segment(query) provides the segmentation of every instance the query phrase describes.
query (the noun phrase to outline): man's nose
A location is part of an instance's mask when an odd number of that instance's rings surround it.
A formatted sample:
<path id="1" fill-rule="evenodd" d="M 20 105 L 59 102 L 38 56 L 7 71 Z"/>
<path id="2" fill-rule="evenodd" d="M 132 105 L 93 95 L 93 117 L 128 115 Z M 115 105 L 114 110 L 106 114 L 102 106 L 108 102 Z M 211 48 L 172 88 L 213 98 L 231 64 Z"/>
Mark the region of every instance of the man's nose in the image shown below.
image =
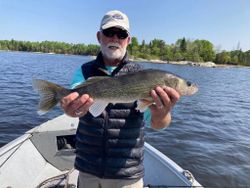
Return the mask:
<path id="1" fill-rule="evenodd" d="M 113 37 L 111 38 L 114 39 L 118 40 L 119 39 L 117 35 L 117 33 L 114 33 Z"/>

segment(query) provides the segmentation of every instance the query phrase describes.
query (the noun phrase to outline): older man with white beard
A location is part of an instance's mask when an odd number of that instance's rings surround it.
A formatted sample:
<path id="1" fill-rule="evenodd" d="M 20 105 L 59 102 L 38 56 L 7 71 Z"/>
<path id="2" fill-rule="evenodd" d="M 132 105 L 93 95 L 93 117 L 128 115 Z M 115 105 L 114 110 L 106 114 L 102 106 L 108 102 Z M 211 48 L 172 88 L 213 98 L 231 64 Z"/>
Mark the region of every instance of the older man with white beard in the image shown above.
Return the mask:
<path id="1" fill-rule="evenodd" d="M 142 188 L 144 171 L 143 160 L 144 135 L 143 130 L 145 121 L 150 122 L 151 127 L 155 129 L 162 129 L 168 126 L 171 121 L 171 116 L 170 112 L 172 108 L 179 99 L 179 94 L 173 89 L 165 87 L 157 87 L 151 91 L 151 95 L 155 103 L 148 108 L 150 109 L 143 114 L 136 110 L 137 102 L 129 103 L 109 104 L 100 116 L 94 117 L 88 112 L 89 108 L 93 103 L 93 99 L 87 93 L 81 96 L 75 92 L 63 98 L 61 102 L 61 106 L 67 115 L 74 117 L 79 117 L 79 123 L 76 135 L 76 151 L 75 168 L 79 171 L 78 184 L 78 188 Z M 130 39 L 129 21 L 127 16 L 123 13 L 117 10 L 113 10 L 106 13 L 102 19 L 100 29 L 97 33 L 97 38 L 101 46 L 101 50 L 96 59 L 82 65 L 80 69 L 75 73 L 71 87 L 75 87 L 91 77 L 102 76 L 112 76 L 138 71 L 142 68 L 137 64 L 128 61 L 126 50 L 131 38 Z"/>

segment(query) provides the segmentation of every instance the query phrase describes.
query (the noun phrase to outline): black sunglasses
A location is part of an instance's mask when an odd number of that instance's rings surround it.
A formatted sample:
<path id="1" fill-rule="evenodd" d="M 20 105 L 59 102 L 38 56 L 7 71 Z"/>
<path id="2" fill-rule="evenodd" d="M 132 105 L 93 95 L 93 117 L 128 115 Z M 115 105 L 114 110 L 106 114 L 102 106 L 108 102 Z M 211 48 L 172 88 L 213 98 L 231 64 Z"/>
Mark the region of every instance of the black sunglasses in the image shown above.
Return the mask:
<path id="1" fill-rule="evenodd" d="M 105 36 L 110 38 L 114 36 L 115 35 L 120 39 L 126 39 L 128 36 L 128 34 L 126 30 L 119 29 L 109 28 L 107 29 L 102 30 L 102 32 Z"/>

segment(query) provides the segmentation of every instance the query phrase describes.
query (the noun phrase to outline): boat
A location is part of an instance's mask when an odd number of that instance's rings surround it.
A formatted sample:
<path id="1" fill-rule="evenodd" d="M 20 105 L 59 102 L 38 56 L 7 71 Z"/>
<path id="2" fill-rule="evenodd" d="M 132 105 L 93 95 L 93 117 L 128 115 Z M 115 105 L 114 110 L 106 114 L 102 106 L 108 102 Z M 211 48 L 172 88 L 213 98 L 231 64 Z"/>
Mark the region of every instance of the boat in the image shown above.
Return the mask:
<path id="1" fill-rule="evenodd" d="M 73 118 L 63 114 L 36 127 L 28 131 L 21 136 L 0 148 L 0 188 L 7 188 L 55 188 L 77 187 L 77 181 L 78 171 L 73 168 L 75 156 L 75 135 L 78 124 L 78 118 Z M 195 187 L 202 187 L 199 182 L 196 181 L 191 172 L 183 169 L 172 160 L 149 144 L 145 142 L 145 151 L 144 162 L 145 168 L 144 187 Z"/>

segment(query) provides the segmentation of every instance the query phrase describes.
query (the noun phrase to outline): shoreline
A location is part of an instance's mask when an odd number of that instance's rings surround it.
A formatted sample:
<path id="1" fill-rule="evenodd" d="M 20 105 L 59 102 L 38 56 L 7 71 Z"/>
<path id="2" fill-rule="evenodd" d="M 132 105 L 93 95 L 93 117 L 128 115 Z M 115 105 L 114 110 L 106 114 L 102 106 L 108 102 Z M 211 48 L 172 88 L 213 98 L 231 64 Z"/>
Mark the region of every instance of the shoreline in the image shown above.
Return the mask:
<path id="1" fill-rule="evenodd" d="M 135 62 L 151 63 L 164 64 L 180 65 L 189 66 L 201 67 L 214 68 L 241 68 L 239 67 L 246 68 L 250 68 L 247 66 L 242 65 L 238 65 L 220 64 L 215 64 L 215 63 L 210 61 L 208 62 L 202 62 L 184 61 L 165 61 L 157 59 L 147 60 L 149 59 L 135 58 L 136 59 L 131 58 L 128 60 Z"/>
<path id="2" fill-rule="evenodd" d="M 157 59 L 149 59 L 151 60 L 140 58 L 129 58 L 129 61 L 136 62 L 150 63 L 163 64 L 181 65 L 190 66 L 200 67 L 217 68 L 237 68 L 241 67 L 245 68 L 249 68 L 249 66 L 239 65 L 220 64 L 215 64 L 215 63 L 210 61 L 208 62 L 202 62 L 184 61 L 165 61 Z M 74 54 L 59 54 L 51 52 L 47 53 L 38 51 L 36 52 L 17 51 L 8 50 L 0 50 L 0 52 L 18 52 L 31 53 L 40 54 L 57 55 L 76 55 Z M 92 59 L 95 59 L 97 56 L 90 55 L 86 55 L 84 56 L 88 56 Z"/>
<path id="3" fill-rule="evenodd" d="M 138 62 L 147 62 L 152 63 L 165 64 L 182 65 L 194 66 L 203 67 L 209 67 L 214 68 L 218 66 L 218 65 L 213 62 L 201 62 L 185 61 L 165 61 L 156 59 L 148 60 L 140 58 L 138 59 L 130 59 L 131 61 Z"/>

